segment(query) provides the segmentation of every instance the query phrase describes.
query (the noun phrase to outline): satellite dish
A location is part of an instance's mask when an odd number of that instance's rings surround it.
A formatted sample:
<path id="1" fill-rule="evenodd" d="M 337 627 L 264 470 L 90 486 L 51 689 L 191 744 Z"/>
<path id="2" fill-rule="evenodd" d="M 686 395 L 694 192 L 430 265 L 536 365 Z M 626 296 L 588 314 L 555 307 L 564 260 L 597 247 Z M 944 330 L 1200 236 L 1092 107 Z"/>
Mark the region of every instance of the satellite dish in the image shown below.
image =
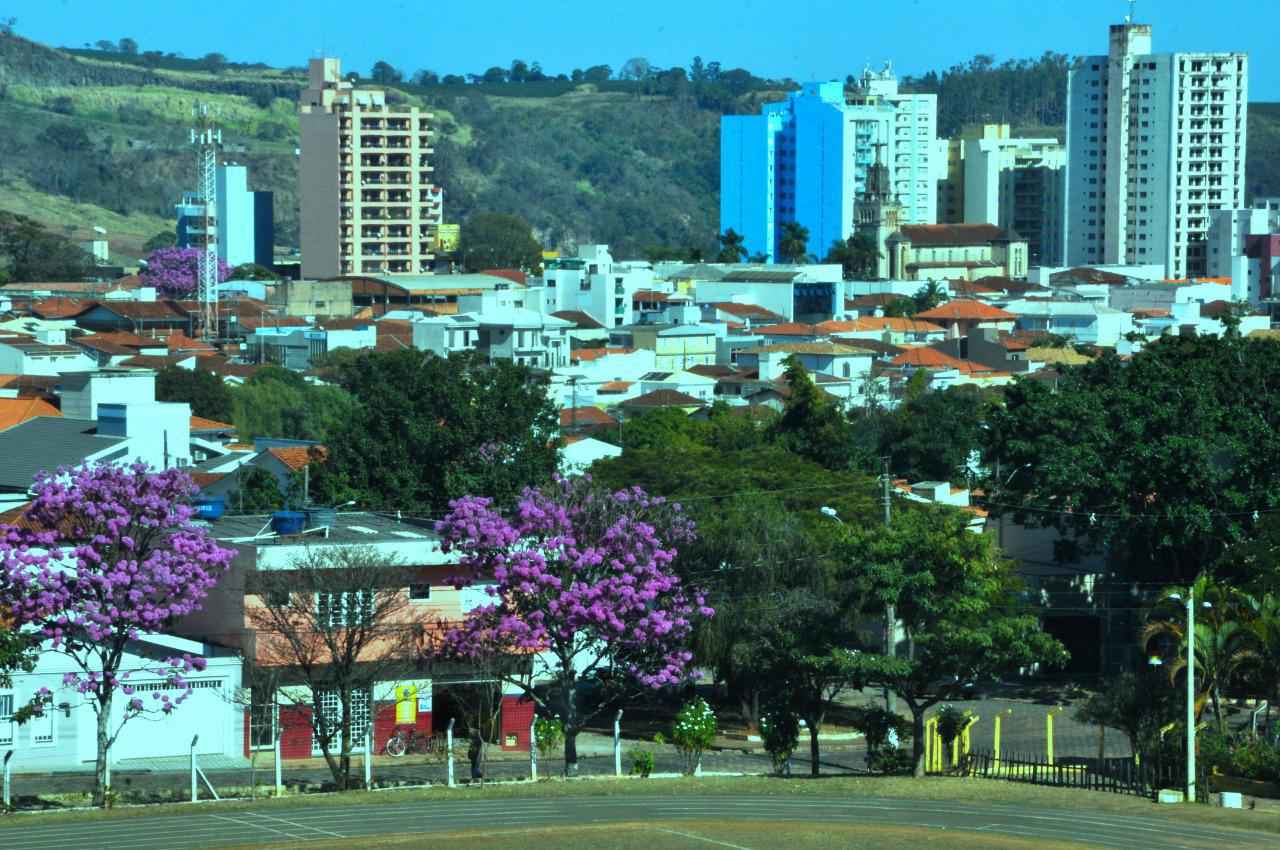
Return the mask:
<path id="1" fill-rule="evenodd" d="M 93 226 L 93 230 L 95 233 L 104 235 L 107 233 L 106 229 L 100 226 Z"/>

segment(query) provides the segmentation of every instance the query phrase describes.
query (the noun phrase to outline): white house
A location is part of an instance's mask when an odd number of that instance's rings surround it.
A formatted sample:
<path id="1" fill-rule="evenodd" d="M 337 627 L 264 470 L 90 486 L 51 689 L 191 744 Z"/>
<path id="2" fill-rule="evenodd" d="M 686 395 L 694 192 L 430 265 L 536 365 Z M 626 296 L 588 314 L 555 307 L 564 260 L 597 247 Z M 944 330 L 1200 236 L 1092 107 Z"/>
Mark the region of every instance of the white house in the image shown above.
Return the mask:
<path id="1" fill-rule="evenodd" d="M 1009 303 L 1005 308 L 1017 315 L 1016 325 L 1019 330 L 1067 336 L 1077 342 L 1113 348 L 1127 333 L 1134 331 L 1132 314 L 1111 307 L 1087 301 L 1061 300 L 1017 300 Z"/>
<path id="2" fill-rule="evenodd" d="M 129 644 L 119 670 L 130 673 L 128 683 L 147 708 L 144 713 L 126 721 L 109 755 L 113 765 L 122 767 L 127 760 L 188 756 L 193 738 L 198 735 L 197 753 L 241 758 L 244 747 L 244 706 L 239 704 L 241 689 L 241 661 L 237 653 L 209 644 L 167 635 L 148 634 Z M 82 768 L 96 760 L 96 711 L 75 688 L 63 685 L 63 674 L 83 672 L 69 657 L 47 645 L 41 648 L 34 671 L 14 673 L 11 687 L 0 690 L 0 751 L 14 750 L 11 766 L 14 772 L 43 772 L 56 769 Z M 185 653 L 202 656 L 209 662 L 204 671 L 183 676 L 192 689 L 180 705 L 167 716 L 153 709 L 162 693 L 176 700 L 185 690 L 171 687 L 162 673 L 165 659 Z M 30 701 L 42 687 L 52 692 L 52 703 L 41 715 L 20 726 L 11 720 L 14 712 Z M 111 729 L 119 727 L 130 696 L 117 692 L 112 704 Z"/>
<path id="3" fill-rule="evenodd" d="M 547 300 L 550 311 L 583 311 L 605 327 L 621 326 L 635 322 L 633 299 L 636 292 L 654 289 L 654 271 L 648 262 L 619 262 L 614 260 L 606 245 L 580 245 L 576 257 L 557 259 L 548 263 L 543 275 L 543 282 L 548 291 Z"/>
<path id="4" fill-rule="evenodd" d="M 601 459 L 622 456 L 623 449 L 612 444 L 591 437 L 571 436 L 566 438 L 560 454 L 559 470 L 562 475 L 571 476 L 583 474 L 595 462 Z"/>
<path id="5" fill-rule="evenodd" d="M 65 330 L 43 329 L 34 336 L 23 334 L 11 334 L 0 336 L 0 374 L 57 376 L 64 373 L 90 371 L 97 367 L 97 360 L 81 349 L 67 344 Z"/>
<path id="6" fill-rule="evenodd" d="M 759 380 L 772 381 L 783 377 L 788 359 L 794 356 L 808 372 L 856 382 L 864 380 L 870 375 L 874 355 L 871 351 L 831 342 L 793 343 L 764 346 L 742 350 L 738 354 L 737 366 L 742 369 L 759 369 Z"/>

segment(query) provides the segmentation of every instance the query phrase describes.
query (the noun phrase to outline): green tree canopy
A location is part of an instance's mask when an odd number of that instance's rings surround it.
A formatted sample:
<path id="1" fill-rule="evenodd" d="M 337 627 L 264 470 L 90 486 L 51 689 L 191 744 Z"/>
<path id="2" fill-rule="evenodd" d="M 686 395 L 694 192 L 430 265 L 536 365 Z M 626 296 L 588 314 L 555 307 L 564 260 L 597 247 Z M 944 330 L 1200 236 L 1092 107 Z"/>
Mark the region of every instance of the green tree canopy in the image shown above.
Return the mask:
<path id="1" fill-rule="evenodd" d="M 808 229 L 797 222 L 791 221 L 782 223 L 780 236 L 777 248 L 779 257 L 783 262 L 800 263 L 809 259 L 808 244 L 810 234 Z"/>
<path id="2" fill-rule="evenodd" d="M 469 272 L 477 272 L 486 269 L 511 268 L 533 271 L 541 268 L 541 247 L 533 235 L 529 224 L 521 216 L 499 213 L 479 213 L 470 217 L 462 228 L 459 251 L 465 269 Z"/>
<path id="3" fill-rule="evenodd" d="M 143 249 L 144 253 L 149 254 L 154 251 L 170 247 L 174 247 L 177 243 L 177 237 L 175 231 L 171 230 L 165 230 L 157 233 L 148 239 L 143 245 Z"/>
<path id="4" fill-rule="evenodd" d="M 876 277 L 877 263 L 882 255 L 873 237 L 865 233 L 855 233 L 846 240 L 838 240 L 833 243 L 824 261 L 828 263 L 839 263 L 842 267 L 844 280 L 870 280 Z"/>
<path id="5" fill-rule="evenodd" d="M 80 281 L 93 270 L 93 259 L 76 244 L 63 236 L 50 232 L 28 217 L 0 210 L 0 282 Z"/>
<path id="6" fill-rule="evenodd" d="M 327 434 L 329 457 L 313 479 L 313 489 L 336 502 L 354 498 L 363 506 L 420 511 L 438 517 L 450 500 L 469 494 L 495 497 L 499 504 L 509 503 L 524 487 L 544 482 L 556 471 L 558 414 L 546 395 L 546 383 L 527 368 L 502 359 L 489 365 L 473 353 L 445 358 L 410 350 L 384 354 L 368 354 L 333 366 L 334 380 L 358 402 L 346 418 Z"/>
<path id="7" fill-rule="evenodd" d="M 716 259 L 717 263 L 738 263 L 747 257 L 748 252 L 744 244 L 744 237 L 730 228 L 719 236 L 720 249 Z"/>
<path id="8" fill-rule="evenodd" d="M 191 405 L 193 415 L 221 422 L 230 422 L 233 416 L 232 392 L 216 373 L 200 370 L 191 370 L 169 365 L 158 371 L 156 379 L 156 397 L 157 401 L 185 402 Z"/>
<path id="9" fill-rule="evenodd" d="M 327 442 L 329 435 L 349 419 L 355 405 L 351 395 L 339 387 L 308 384 L 299 374 L 279 367 L 264 367 L 242 386 L 232 389 L 232 420 L 241 439 L 250 440 L 256 437 L 276 437 Z"/>
<path id="10" fill-rule="evenodd" d="M 990 455 L 1007 470 L 1023 470 L 1001 485 L 997 509 L 1014 515 L 1018 521 L 1070 529 L 1108 547 L 1117 570 L 1127 578 L 1185 583 L 1247 536 L 1264 514 L 1280 505 L 1280 441 L 1273 439 L 1280 421 L 1280 343 L 1230 334 L 1223 337 L 1164 337 L 1125 363 L 1112 354 L 1067 372 L 1054 389 L 1037 381 L 1019 380 L 1005 390 L 1005 406 L 992 417 Z"/>
<path id="11" fill-rule="evenodd" d="M 882 453 L 890 458 L 893 473 L 913 481 L 932 480 L 963 484 L 968 482 L 974 453 L 980 453 L 985 443 L 985 423 L 997 405 L 990 393 L 973 386 L 961 385 L 938 391 L 927 391 L 911 396 L 888 417 L 888 427 L 882 437 Z M 914 374 L 925 375 L 924 369 Z"/>
<path id="12" fill-rule="evenodd" d="M 245 263 L 234 268 L 227 279 L 232 280 L 276 281 L 284 279 L 271 269 L 255 263 Z"/>

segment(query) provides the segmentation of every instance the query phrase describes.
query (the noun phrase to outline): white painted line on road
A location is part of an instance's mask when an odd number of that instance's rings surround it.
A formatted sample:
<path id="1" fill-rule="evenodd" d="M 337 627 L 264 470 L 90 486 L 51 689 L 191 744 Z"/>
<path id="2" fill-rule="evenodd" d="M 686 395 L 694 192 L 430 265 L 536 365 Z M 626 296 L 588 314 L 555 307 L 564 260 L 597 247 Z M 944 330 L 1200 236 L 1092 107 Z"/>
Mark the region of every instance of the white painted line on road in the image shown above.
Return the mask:
<path id="1" fill-rule="evenodd" d="M 211 814 L 211 818 L 236 824 L 237 826 L 246 827 L 256 830 L 262 830 L 279 835 L 283 835 L 295 839 L 302 840 L 303 836 L 298 835 L 282 830 L 271 827 L 264 824 L 252 823 L 227 816 Z"/>
<path id="2" fill-rule="evenodd" d="M 666 828 L 657 828 L 657 831 L 687 838 L 711 844 L 729 848 L 733 850 L 750 850 L 750 848 L 717 840 L 694 834 Z"/>
<path id="3" fill-rule="evenodd" d="M 282 818 L 277 816 L 269 815 L 259 812 L 246 812 L 247 815 L 252 815 L 259 818 L 267 819 L 301 829 L 309 829 L 329 836 L 342 838 L 347 837 L 339 833 L 326 830 Z M 247 823 L 256 823 L 250 821 Z"/>

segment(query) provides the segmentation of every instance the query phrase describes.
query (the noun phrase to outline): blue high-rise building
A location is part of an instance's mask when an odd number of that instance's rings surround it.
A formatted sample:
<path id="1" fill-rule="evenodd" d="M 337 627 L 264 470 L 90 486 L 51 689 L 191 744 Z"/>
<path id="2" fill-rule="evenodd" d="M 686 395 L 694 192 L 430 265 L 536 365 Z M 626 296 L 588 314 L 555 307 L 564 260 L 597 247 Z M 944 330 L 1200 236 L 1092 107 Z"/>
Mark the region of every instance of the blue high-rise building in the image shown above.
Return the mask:
<path id="1" fill-rule="evenodd" d="M 821 260 L 837 240 L 847 239 L 855 230 L 854 206 L 858 196 L 866 190 L 867 173 L 876 160 L 877 145 L 890 177 L 890 191 L 902 207 L 902 224 L 935 223 L 937 170 L 946 164 L 936 162 L 936 95 L 898 94 L 896 79 L 888 68 L 883 73 L 865 72 L 859 88 L 849 95 L 841 82 L 810 83 L 781 102 L 766 104 L 758 116 L 724 116 L 721 127 L 721 232 L 731 229 L 742 235 L 750 255 L 763 255 L 772 263 L 777 257 L 783 222 L 796 221 L 809 230 L 808 252 Z"/>

